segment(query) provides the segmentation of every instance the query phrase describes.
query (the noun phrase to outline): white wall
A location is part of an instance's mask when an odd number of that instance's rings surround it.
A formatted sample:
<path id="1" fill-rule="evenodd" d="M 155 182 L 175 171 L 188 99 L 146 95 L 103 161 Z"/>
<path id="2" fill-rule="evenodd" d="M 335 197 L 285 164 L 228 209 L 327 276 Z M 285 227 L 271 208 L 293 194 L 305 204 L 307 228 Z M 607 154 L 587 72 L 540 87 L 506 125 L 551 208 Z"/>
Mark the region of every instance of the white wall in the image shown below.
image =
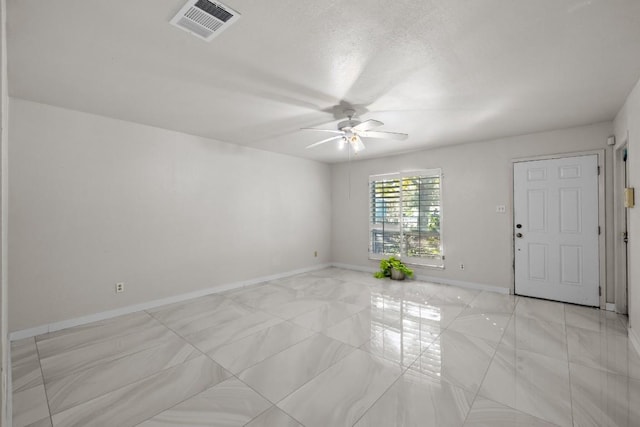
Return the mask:
<path id="1" fill-rule="evenodd" d="M 612 124 L 607 122 L 594 125 L 501 139 L 493 141 L 460 145 L 421 151 L 385 158 L 359 161 L 334 165 L 332 173 L 332 256 L 334 262 L 376 269 L 377 262 L 368 260 L 368 175 L 415 169 L 441 168 L 444 174 L 442 231 L 446 257 L 445 270 L 416 268 L 417 275 L 513 289 L 512 248 L 512 159 L 532 156 L 583 151 L 607 148 L 606 140 L 612 132 Z M 508 206 L 507 214 L 496 214 L 495 209 L 500 203 Z M 607 160 L 607 182 L 611 182 L 611 163 Z M 608 148 L 605 157 L 609 158 L 612 150 Z M 459 270 L 459 263 L 464 263 L 465 269 Z"/>
<path id="2" fill-rule="evenodd" d="M 294 270 L 328 262 L 330 246 L 330 167 L 325 164 L 247 148 L 137 124 L 11 98 L 9 197 L 9 295 L 11 302 L 9 328 L 14 331 L 220 285 Z M 115 295 L 115 282 L 126 282 L 126 292 Z"/>
<path id="3" fill-rule="evenodd" d="M 0 399 L 0 426 L 4 427 L 10 425 L 11 415 L 11 407 L 7 404 L 10 400 L 8 385 L 9 350 L 8 345 L 8 305 L 7 274 L 7 226 L 8 212 L 7 208 L 8 190 L 7 145 L 8 129 L 8 102 L 7 79 L 6 32 L 6 0 L 0 0 L 0 358 L 1 362 Z"/>
<path id="4" fill-rule="evenodd" d="M 614 122 L 614 126 L 617 144 L 622 144 L 628 140 L 628 183 L 630 187 L 640 188 L 640 139 L 640 80 L 628 97 L 624 105 L 617 115 Z M 629 259 L 628 298 L 628 307 L 630 330 L 635 336 L 636 343 L 640 343 L 640 264 L 636 261 L 640 256 L 640 210 L 640 190 L 636 196 L 636 207 L 628 210 L 629 232 L 628 254 Z"/>

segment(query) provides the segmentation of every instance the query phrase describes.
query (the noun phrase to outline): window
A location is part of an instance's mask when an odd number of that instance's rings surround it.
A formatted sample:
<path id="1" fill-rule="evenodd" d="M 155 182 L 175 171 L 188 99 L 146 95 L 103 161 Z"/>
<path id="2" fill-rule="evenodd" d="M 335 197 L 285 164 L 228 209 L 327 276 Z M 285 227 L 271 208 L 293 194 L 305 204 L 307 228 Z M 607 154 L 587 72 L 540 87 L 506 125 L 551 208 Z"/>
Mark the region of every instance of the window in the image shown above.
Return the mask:
<path id="1" fill-rule="evenodd" d="M 405 263 L 444 268 L 441 235 L 442 210 L 441 205 L 441 169 L 435 169 L 370 176 L 370 232 L 369 255 L 373 260 L 392 255 L 401 257 Z"/>

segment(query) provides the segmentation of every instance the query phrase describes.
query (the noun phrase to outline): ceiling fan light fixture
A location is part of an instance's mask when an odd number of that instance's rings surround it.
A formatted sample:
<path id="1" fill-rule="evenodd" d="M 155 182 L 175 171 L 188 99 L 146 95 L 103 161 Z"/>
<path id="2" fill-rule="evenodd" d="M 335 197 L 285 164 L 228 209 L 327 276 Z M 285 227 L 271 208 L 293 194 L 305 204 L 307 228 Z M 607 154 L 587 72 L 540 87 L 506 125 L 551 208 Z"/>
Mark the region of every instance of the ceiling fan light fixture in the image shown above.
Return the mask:
<path id="1" fill-rule="evenodd" d="M 346 142 L 346 140 L 343 136 L 338 142 L 338 146 L 339 150 L 343 150 L 345 146 Z"/>
<path id="2" fill-rule="evenodd" d="M 365 146 L 362 141 L 358 135 L 354 135 L 350 138 L 350 142 L 354 151 L 354 153 L 357 153 L 365 149 Z"/>

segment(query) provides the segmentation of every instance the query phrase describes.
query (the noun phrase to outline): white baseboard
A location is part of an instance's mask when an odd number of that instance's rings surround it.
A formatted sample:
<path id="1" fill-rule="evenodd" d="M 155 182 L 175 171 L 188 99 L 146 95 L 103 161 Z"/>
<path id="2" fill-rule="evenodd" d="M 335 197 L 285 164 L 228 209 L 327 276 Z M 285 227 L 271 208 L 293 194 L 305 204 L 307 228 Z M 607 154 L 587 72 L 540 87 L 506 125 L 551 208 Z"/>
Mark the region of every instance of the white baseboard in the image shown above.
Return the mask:
<path id="1" fill-rule="evenodd" d="M 377 269 L 369 268 L 361 266 L 347 264 L 339 263 L 331 263 L 332 268 L 333 267 L 351 270 L 369 273 L 373 274 Z"/>
<path id="2" fill-rule="evenodd" d="M 636 329 L 629 327 L 628 329 L 628 333 L 629 339 L 637 354 L 640 355 L 640 337 L 637 332 L 637 329 Z"/>
<path id="3" fill-rule="evenodd" d="M 614 303 L 606 303 L 605 306 L 605 310 L 608 311 L 616 312 L 616 304 Z"/>
<path id="4" fill-rule="evenodd" d="M 436 283 L 438 283 L 466 288 L 470 289 L 479 290 L 503 294 L 512 294 L 511 289 L 503 287 L 495 286 L 472 282 L 462 281 L 450 279 L 433 277 L 425 276 L 418 276 L 418 280 L 426 281 Z"/>
<path id="5" fill-rule="evenodd" d="M 479 283 L 462 281 L 450 279 L 420 275 L 414 275 L 415 280 L 434 283 L 457 286 L 459 287 L 477 290 L 481 290 L 503 294 L 510 294 L 511 290 L 508 288 L 483 284 Z M 334 267 L 352 270 L 365 272 L 373 274 L 378 269 L 369 268 L 361 266 L 339 263 L 330 264 Z"/>
<path id="6" fill-rule="evenodd" d="M 132 313 L 155 308 L 165 305 L 197 298 L 203 296 L 241 288 L 283 278 L 326 268 L 332 266 L 329 264 L 320 264 L 313 266 L 304 268 L 262 277 L 226 284 L 178 295 L 143 303 L 133 305 L 89 315 L 52 323 L 22 330 L 11 332 L 9 336 L 10 341 L 14 341 L 90 323 Z"/>
<path id="7" fill-rule="evenodd" d="M 26 329 L 13 332 L 9 333 L 9 341 L 15 341 L 32 337 L 50 332 L 49 324 L 45 325 L 42 325 Z M 96 320 L 101 320 L 108 317 L 104 317 Z M 90 323 L 89 321 L 85 323 Z"/>
<path id="8" fill-rule="evenodd" d="M 12 373 L 11 350 L 11 346 L 10 341 L 7 346 L 7 358 L 6 387 L 2 392 L 7 394 L 5 398 L 6 400 L 5 405 L 6 413 L 3 414 L 4 420 L 2 420 L 7 422 L 7 426 L 13 426 L 12 414 L 13 410 L 13 396 Z"/>

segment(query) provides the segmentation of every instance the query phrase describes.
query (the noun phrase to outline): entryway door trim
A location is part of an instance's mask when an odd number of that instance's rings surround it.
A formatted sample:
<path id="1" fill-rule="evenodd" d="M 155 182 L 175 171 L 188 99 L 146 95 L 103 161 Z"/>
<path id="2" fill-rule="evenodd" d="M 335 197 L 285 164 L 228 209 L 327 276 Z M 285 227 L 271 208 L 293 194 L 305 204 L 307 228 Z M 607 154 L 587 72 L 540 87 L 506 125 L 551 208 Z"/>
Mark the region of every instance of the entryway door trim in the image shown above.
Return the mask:
<path id="1" fill-rule="evenodd" d="M 512 214 L 509 220 L 512 233 L 512 243 L 511 247 L 512 263 L 512 268 L 511 293 L 515 295 L 515 245 L 514 208 L 514 164 L 520 162 L 542 160 L 556 159 L 570 157 L 593 155 L 597 155 L 597 162 L 600 172 L 598 178 L 598 223 L 601 232 L 598 237 L 599 253 L 599 285 L 601 290 L 599 299 L 600 309 L 606 309 L 606 293 L 607 295 L 606 282 L 607 273 L 606 266 L 606 237 L 607 233 L 606 224 L 606 200 L 605 177 L 606 173 L 605 166 L 605 160 L 606 150 L 602 149 L 600 150 L 594 150 L 543 155 L 536 156 L 515 158 L 511 159 L 510 178 L 510 196 L 511 210 Z"/>
<path id="2" fill-rule="evenodd" d="M 613 217 L 614 222 L 613 229 L 613 257 L 614 279 L 614 300 L 616 308 L 616 312 L 623 314 L 627 314 L 628 310 L 628 299 L 626 286 L 627 282 L 627 248 L 622 239 L 622 233 L 626 228 L 624 210 L 628 208 L 623 207 L 623 193 L 622 189 L 624 185 L 624 170 L 626 166 L 621 160 L 622 156 L 622 150 L 628 149 L 628 135 L 623 142 L 613 147 L 613 169 L 614 174 L 613 187 L 614 202 L 613 207 L 614 212 Z"/>

